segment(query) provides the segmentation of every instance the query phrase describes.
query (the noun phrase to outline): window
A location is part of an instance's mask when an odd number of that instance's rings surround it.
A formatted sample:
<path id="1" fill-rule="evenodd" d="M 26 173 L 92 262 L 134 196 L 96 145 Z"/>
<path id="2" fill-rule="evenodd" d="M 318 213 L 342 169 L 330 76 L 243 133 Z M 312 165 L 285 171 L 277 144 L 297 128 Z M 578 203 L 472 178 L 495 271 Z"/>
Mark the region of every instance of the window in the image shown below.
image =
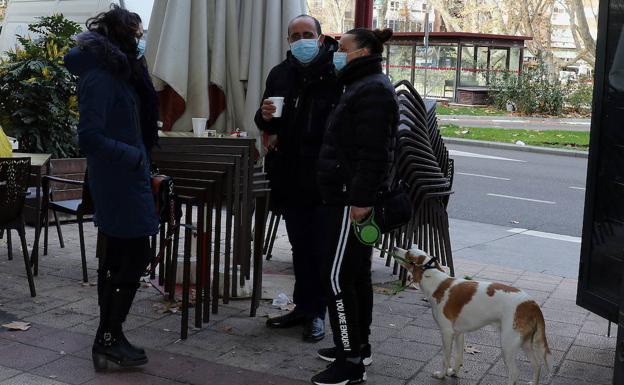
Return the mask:
<path id="1" fill-rule="evenodd" d="M 400 6 L 399 1 L 390 1 L 389 5 L 389 9 L 392 11 L 398 11 Z"/>
<path id="2" fill-rule="evenodd" d="M 399 29 L 399 21 L 397 20 L 387 20 L 387 28 L 389 28 L 393 30 L 393 31 Z"/>

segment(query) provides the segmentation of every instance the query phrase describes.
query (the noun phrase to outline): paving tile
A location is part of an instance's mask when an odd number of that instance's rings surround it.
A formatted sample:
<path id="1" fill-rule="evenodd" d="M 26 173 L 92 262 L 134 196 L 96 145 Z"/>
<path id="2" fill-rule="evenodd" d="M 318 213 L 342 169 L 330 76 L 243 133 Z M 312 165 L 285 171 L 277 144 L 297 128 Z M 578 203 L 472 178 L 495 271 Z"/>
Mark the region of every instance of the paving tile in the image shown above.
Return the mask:
<path id="1" fill-rule="evenodd" d="M 581 314 L 577 312 L 565 311 L 548 308 L 542 308 L 542 312 L 545 320 L 552 321 L 577 325 L 582 325 L 586 318 L 586 314 Z"/>
<path id="2" fill-rule="evenodd" d="M 567 351 L 574 342 L 574 337 L 569 337 L 559 336 L 555 334 L 547 333 L 547 340 L 550 350 Z"/>
<path id="3" fill-rule="evenodd" d="M 43 289 L 39 286 L 37 281 L 37 286 L 36 286 L 38 293 L 37 297 L 20 298 L 6 303 L 3 305 L 8 309 L 14 309 L 36 314 L 44 312 L 67 304 L 69 301 L 48 296 L 41 295 L 40 293 Z"/>
<path id="4" fill-rule="evenodd" d="M 596 385 L 595 383 L 591 382 L 584 381 L 584 380 L 568 378 L 557 376 L 553 376 L 552 381 L 551 380 L 550 385 Z"/>
<path id="5" fill-rule="evenodd" d="M 375 374 L 407 380 L 415 375 L 420 370 L 424 367 L 425 363 L 420 361 L 406 359 L 387 355 L 379 353 L 380 354 L 373 354 L 373 365 L 371 365 L 367 371 Z M 376 384 L 380 382 L 372 382 Z"/>
<path id="6" fill-rule="evenodd" d="M 569 360 L 593 364 L 610 367 L 613 367 L 615 356 L 615 350 L 602 350 L 579 346 L 572 346 L 568 352 L 565 360 Z"/>
<path id="7" fill-rule="evenodd" d="M 0 366 L 0 381 L 19 375 L 22 372 L 18 370 Z"/>
<path id="8" fill-rule="evenodd" d="M 421 301 L 419 296 L 419 305 L 392 301 L 387 301 L 381 304 L 376 304 L 374 310 L 374 311 L 378 313 L 382 313 L 390 315 L 397 315 L 406 317 L 411 318 L 415 318 L 423 314 L 424 312 L 431 311 L 429 307 L 421 306 L 420 303 L 425 303 Z"/>
<path id="9" fill-rule="evenodd" d="M 96 316 L 77 313 L 64 309 L 58 308 L 52 310 L 25 318 L 26 321 L 45 325 L 55 327 L 60 329 L 65 328 L 70 328 L 73 326 L 95 318 Z"/>
<path id="10" fill-rule="evenodd" d="M 380 313 L 374 312 L 373 317 L 372 325 L 389 328 L 396 329 L 400 329 L 402 328 L 415 318 L 409 318 L 404 316 L 389 314 Z"/>
<path id="11" fill-rule="evenodd" d="M 31 340 L 28 343 L 35 346 L 48 349 L 53 351 L 60 352 L 62 351 L 68 354 L 77 352 L 87 347 L 90 347 L 93 343 L 93 338 L 87 335 L 76 333 L 72 331 L 60 330 L 60 331 L 43 336 L 37 339 Z"/>
<path id="12" fill-rule="evenodd" d="M 386 376 L 373 372 L 367 372 L 367 379 L 366 384 L 400 385 L 404 385 L 407 380 L 394 377 Z"/>
<path id="13" fill-rule="evenodd" d="M 442 341 L 441 336 L 439 330 L 429 329 L 423 327 L 407 325 L 399 331 L 396 337 L 403 340 L 408 341 L 413 341 L 426 343 L 434 345 L 442 345 Z"/>
<path id="14" fill-rule="evenodd" d="M 546 323 L 546 332 L 548 336 L 552 334 L 560 336 L 569 337 L 574 337 L 578 334 L 582 327 L 579 325 L 572 324 L 546 320 L 545 325 Z"/>
<path id="15" fill-rule="evenodd" d="M 62 357 L 60 353 L 53 351 L 27 345 L 21 343 L 11 342 L 4 345 L 0 344 L 0 365 L 6 367 L 25 371 L 56 360 Z"/>
<path id="16" fill-rule="evenodd" d="M 569 378 L 584 380 L 589 382 L 594 385 L 599 384 L 610 384 L 612 377 L 612 370 L 604 366 L 601 366 L 573 361 L 569 360 L 565 360 L 557 373 L 558 376 Z"/>
<path id="17" fill-rule="evenodd" d="M 598 319 L 589 319 L 582 325 L 581 332 L 586 333 L 600 335 L 605 337 L 608 333 L 608 328 L 609 322 L 604 319 L 600 318 Z M 612 323 L 611 326 L 611 336 L 616 336 L 618 328 L 616 324 Z"/>
<path id="18" fill-rule="evenodd" d="M 574 312 L 586 315 L 590 313 L 588 311 L 576 305 L 576 302 L 570 300 L 555 298 L 548 298 L 542 306 L 542 308 L 549 308 L 557 310 L 567 311 Z"/>
<path id="19" fill-rule="evenodd" d="M 447 377 L 443 380 L 440 380 L 432 376 L 433 371 L 438 371 L 442 369 L 439 366 L 434 369 L 430 369 L 426 368 L 408 382 L 407 385 L 475 385 L 479 382 L 476 380 L 464 377 L 463 377 L 460 372 L 460 376 L 456 377 Z"/>
<path id="20" fill-rule="evenodd" d="M 106 373 L 96 375 L 96 377 L 84 383 L 84 385 L 117 385 L 115 384 L 123 385 L 128 384 L 139 385 L 165 385 L 180 384 L 184 383 L 168 379 L 161 378 L 142 373 L 139 369 L 121 369 L 110 370 Z"/>
<path id="21" fill-rule="evenodd" d="M 371 343 L 379 343 L 384 341 L 392 337 L 396 337 L 398 333 L 400 333 L 402 329 L 399 329 L 380 327 L 372 325 L 371 328 L 371 333 L 369 339 Z"/>
<path id="22" fill-rule="evenodd" d="M 524 360 L 516 359 L 517 366 L 519 370 L 519 379 L 525 381 L 530 381 L 533 375 L 533 371 L 530 362 Z M 497 361 L 495 365 L 490 369 L 489 374 L 507 378 L 508 376 L 508 370 L 502 358 Z M 546 383 L 551 379 L 546 374 L 544 370 L 542 370 L 540 378 L 540 383 Z"/>
<path id="23" fill-rule="evenodd" d="M 502 385 L 507 383 L 507 377 L 498 376 L 494 375 L 488 374 L 479 382 L 479 385 Z"/>
<path id="24" fill-rule="evenodd" d="M 482 329 L 476 331 L 465 334 L 465 340 L 466 344 L 470 344 L 485 345 L 495 347 L 500 347 L 500 333 L 488 331 Z"/>
<path id="25" fill-rule="evenodd" d="M 30 374 L 25 373 L 0 382 L 0 385 L 67 385 L 67 383 L 54 380 L 54 379 L 43 377 L 37 376 Z"/>
<path id="26" fill-rule="evenodd" d="M 598 349 L 610 349 L 615 350 L 616 344 L 616 338 L 615 334 L 610 337 L 599 335 L 580 332 L 574 341 L 574 345 L 583 346 Z"/>
<path id="27" fill-rule="evenodd" d="M 477 280 L 492 282 L 501 282 L 514 283 L 519 278 L 517 274 L 512 274 L 485 270 L 480 272 L 476 276 L 472 277 Z"/>
<path id="28" fill-rule="evenodd" d="M 45 365 L 38 367 L 30 372 L 42 377 L 54 378 L 56 380 L 71 384 L 81 384 L 96 377 L 96 373 L 93 368 L 92 361 L 71 356 L 64 356 L 64 357 Z"/>
<path id="29" fill-rule="evenodd" d="M 376 350 L 377 352 L 392 356 L 397 357 L 422 361 L 428 361 L 433 357 L 437 355 L 441 348 L 435 345 L 430 345 L 422 343 L 415 343 L 395 338 L 391 338 L 380 345 Z"/>

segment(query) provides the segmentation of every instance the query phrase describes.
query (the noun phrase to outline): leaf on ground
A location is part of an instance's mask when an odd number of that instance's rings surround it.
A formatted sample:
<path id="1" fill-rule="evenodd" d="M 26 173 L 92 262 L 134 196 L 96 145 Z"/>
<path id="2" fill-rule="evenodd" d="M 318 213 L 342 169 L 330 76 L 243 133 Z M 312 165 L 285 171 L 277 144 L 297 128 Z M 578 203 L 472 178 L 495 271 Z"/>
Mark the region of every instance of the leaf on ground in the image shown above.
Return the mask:
<path id="1" fill-rule="evenodd" d="M 473 280 L 473 277 L 466 275 L 464 277 L 465 280 Z"/>
<path id="2" fill-rule="evenodd" d="M 477 349 L 472 346 L 466 346 L 464 350 L 466 353 L 474 355 L 475 354 L 481 353 L 481 351 Z"/>
<path id="3" fill-rule="evenodd" d="M 234 327 L 230 326 L 225 325 L 220 328 L 220 330 L 224 332 L 229 333 L 234 329 L 232 328 Z"/>
<path id="4" fill-rule="evenodd" d="M 31 324 L 27 322 L 15 321 L 5 324 L 1 325 L 10 330 L 22 331 L 26 331 L 31 328 Z"/>

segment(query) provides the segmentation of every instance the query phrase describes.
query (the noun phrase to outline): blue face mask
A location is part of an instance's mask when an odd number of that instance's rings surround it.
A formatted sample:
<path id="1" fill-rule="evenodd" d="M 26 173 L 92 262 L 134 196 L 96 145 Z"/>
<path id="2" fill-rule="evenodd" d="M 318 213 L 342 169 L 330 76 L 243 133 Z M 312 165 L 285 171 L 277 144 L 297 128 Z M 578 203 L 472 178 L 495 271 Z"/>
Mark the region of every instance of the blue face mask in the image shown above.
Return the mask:
<path id="1" fill-rule="evenodd" d="M 317 55 L 319 51 L 318 39 L 300 39 L 290 45 L 291 49 L 291 52 L 297 60 L 301 63 L 306 64 L 311 62 Z"/>
<path id="2" fill-rule="evenodd" d="M 347 53 L 345 52 L 335 52 L 333 58 L 333 63 L 335 67 L 336 71 L 340 71 L 346 66 L 347 62 Z"/>
<path id="3" fill-rule="evenodd" d="M 142 39 L 140 40 L 139 40 L 137 44 L 137 48 L 138 52 L 137 59 L 139 59 L 144 56 L 146 45 L 146 41 Z"/>

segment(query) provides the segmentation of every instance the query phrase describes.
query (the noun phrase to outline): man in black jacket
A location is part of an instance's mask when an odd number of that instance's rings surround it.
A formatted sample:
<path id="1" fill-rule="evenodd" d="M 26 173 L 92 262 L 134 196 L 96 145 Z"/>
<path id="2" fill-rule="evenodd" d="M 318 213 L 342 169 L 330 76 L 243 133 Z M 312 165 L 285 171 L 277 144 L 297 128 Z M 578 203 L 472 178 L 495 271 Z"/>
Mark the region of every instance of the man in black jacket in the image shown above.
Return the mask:
<path id="1" fill-rule="evenodd" d="M 330 37 L 322 35 L 319 21 L 309 15 L 301 15 L 291 20 L 288 30 L 288 41 L 291 47 L 284 61 L 272 69 L 267 78 L 263 104 L 256 114 L 255 121 L 260 130 L 277 136 L 277 144 L 267 155 L 265 162 L 271 184 L 273 209 L 283 211 L 288 235 L 292 248 L 295 277 L 294 300 L 296 306 L 295 310 L 283 316 L 269 319 L 266 324 L 270 327 L 283 328 L 304 324 L 303 340 L 315 342 L 324 338 L 324 322 L 326 307 L 321 280 L 321 268 L 323 259 L 329 249 L 328 243 L 321 235 L 326 223 L 316 180 L 317 162 L 327 119 L 338 100 L 339 92 L 333 66 L 333 54 L 338 48 L 337 42 Z M 281 117 L 273 117 L 276 107 L 268 97 L 284 97 L 284 103 Z"/>

